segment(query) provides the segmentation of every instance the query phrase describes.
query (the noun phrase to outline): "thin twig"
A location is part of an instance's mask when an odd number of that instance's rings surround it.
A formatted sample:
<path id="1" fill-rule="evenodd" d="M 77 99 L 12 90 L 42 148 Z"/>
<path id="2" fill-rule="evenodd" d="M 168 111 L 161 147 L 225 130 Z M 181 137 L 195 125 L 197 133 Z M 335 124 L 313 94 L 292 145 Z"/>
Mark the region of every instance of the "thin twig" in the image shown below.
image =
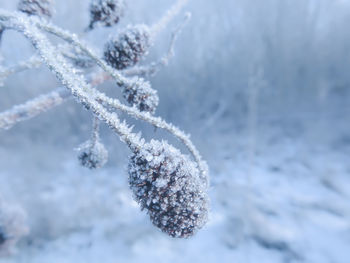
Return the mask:
<path id="1" fill-rule="evenodd" d="M 188 0 L 177 0 L 175 4 L 170 8 L 160 20 L 151 27 L 151 33 L 154 37 L 160 33 L 168 24 L 181 10 L 186 4 L 187 4 Z"/>
<path id="2" fill-rule="evenodd" d="M 29 60 L 21 62 L 19 64 L 6 68 L 1 68 L 0 71 L 0 87 L 6 79 L 7 78 L 11 75 L 17 73 L 30 69 L 39 68 L 42 63 L 42 61 L 38 56 L 34 55 Z"/>
<path id="3" fill-rule="evenodd" d="M 99 139 L 99 133 L 100 121 L 95 115 L 93 118 L 92 128 L 92 132 L 91 137 L 92 145 L 95 145 L 96 143 Z"/>
<path id="4" fill-rule="evenodd" d="M 48 111 L 48 110 L 61 104 L 71 96 L 70 92 L 64 88 L 60 88 L 47 94 L 38 97 L 23 104 L 15 106 L 8 110 L 4 112 L 0 113 L 0 129 L 9 129 L 19 122 L 30 119 L 44 112 Z"/>

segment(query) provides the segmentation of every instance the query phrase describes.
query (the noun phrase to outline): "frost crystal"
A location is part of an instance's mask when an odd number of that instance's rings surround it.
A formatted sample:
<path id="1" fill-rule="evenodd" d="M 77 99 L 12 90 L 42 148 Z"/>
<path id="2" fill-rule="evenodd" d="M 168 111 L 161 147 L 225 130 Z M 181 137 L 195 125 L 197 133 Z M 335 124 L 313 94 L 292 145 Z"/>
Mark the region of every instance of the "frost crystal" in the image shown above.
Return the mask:
<path id="1" fill-rule="evenodd" d="M 87 141 L 78 148 L 79 153 L 78 155 L 78 159 L 81 165 L 90 169 L 95 169 L 100 168 L 104 166 L 108 159 L 108 152 L 102 143 L 98 142 L 100 141 L 93 142 L 90 140 Z"/>
<path id="2" fill-rule="evenodd" d="M 206 187 L 200 179 L 199 172 L 195 164 L 186 156 L 172 146 L 165 142 L 156 141 L 152 140 L 149 144 L 145 144 L 143 148 L 131 156 L 129 164 L 129 184 L 134 194 L 134 198 L 140 203 L 142 209 L 146 209 L 153 224 L 168 234 L 173 237 L 187 237 L 191 236 L 206 223 L 208 214 L 208 199 Z"/>
<path id="3" fill-rule="evenodd" d="M 18 5 L 18 10 L 19 10 L 29 15 L 33 15 L 41 17 L 50 18 L 51 18 L 52 14 L 52 9 L 51 11 L 52 5 L 52 0 L 21 0 Z"/>
<path id="4" fill-rule="evenodd" d="M 121 70 L 135 65 L 147 52 L 151 44 L 150 41 L 150 35 L 149 28 L 144 25 L 139 25 L 132 27 L 128 27 L 125 31 L 120 33 L 114 38 L 107 42 L 105 46 L 104 53 L 104 58 L 109 65 L 116 69 Z"/>
<path id="5" fill-rule="evenodd" d="M 106 27 L 110 27 L 118 23 L 121 17 L 123 16 L 124 12 L 125 5 L 124 0 L 96 0 L 91 3 L 90 7 L 90 11 L 91 21 L 89 27 L 90 29 L 94 29 L 95 23 L 98 23 Z"/>
<path id="6" fill-rule="evenodd" d="M 141 111 L 145 111 L 147 112 L 154 113 L 157 107 L 159 102 L 159 98 L 156 90 L 152 89 L 150 83 L 145 81 L 141 78 L 139 79 L 135 79 L 133 80 L 131 85 L 125 85 L 123 91 L 124 98 L 128 101 L 130 105 L 135 106 Z"/>

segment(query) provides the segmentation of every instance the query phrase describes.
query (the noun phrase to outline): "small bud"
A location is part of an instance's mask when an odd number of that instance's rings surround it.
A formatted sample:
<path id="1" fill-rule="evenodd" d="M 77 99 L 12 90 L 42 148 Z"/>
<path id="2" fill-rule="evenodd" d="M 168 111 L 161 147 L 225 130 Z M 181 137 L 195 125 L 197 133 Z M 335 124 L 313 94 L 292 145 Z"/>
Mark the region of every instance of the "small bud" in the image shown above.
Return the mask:
<path id="1" fill-rule="evenodd" d="M 123 32 L 122 32 L 112 39 L 105 45 L 104 54 L 104 58 L 107 63 L 112 67 L 119 70 L 122 70 L 133 66 L 140 61 L 142 57 L 146 55 L 151 44 L 149 28 L 144 25 L 138 25 L 140 26 L 129 27 Z"/>
<path id="2" fill-rule="evenodd" d="M 90 24 L 88 28 L 93 29 L 95 25 L 95 23 L 99 23 L 101 25 L 106 27 L 110 27 L 118 23 L 120 19 L 123 15 L 124 14 L 125 4 L 124 0 L 94 0 L 90 5 Z"/>
<path id="3" fill-rule="evenodd" d="M 52 18 L 52 0 L 21 0 L 18 5 L 18 10 L 27 14 L 42 17 L 48 19 Z"/>
<path id="4" fill-rule="evenodd" d="M 78 148 L 79 153 L 78 155 L 78 159 L 81 165 L 90 169 L 95 169 L 103 167 L 106 163 L 108 159 L 108 152 L 102 143 L 98 141 L 94 142 L 94 143 L 90 140 L 89 140 L 84 143 Z"/>
<path id="5" fill-rule="evenodd" d="M 146 209 L 153 224 L 171 236 L 184 238 L 191 236 L 206 223 L 208 214 L 208 203 L 207 188 L 203 181 L 201 180 L 197 166 L 186 156 L 166 142 L 152 141 L 145 145 L 131 156 L 129 164 L 129 183 L 134 195 L 135 200 L 140 204 L 142 209 Z"/>
<path id="6" fill-rule="evenodd" d="M 127 100 L 130 105 L 135 106 L 141 111 L 145 111 L 147 112 L 154 113 L 158 105 L 159 101 L 158 95 L 156 90 L 152 89 L 150 83 L 141 78 L 136 80 L 134 78 L 132 84 L 124 86 L 123 93 L 124 98 Z"/>

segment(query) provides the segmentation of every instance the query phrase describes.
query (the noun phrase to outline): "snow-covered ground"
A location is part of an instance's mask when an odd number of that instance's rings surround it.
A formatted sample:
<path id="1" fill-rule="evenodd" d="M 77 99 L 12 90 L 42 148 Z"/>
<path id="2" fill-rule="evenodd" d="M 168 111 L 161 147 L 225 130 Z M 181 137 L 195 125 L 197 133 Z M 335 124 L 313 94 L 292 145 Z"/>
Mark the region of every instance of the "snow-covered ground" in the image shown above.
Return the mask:
<path id="1" fill-rule="evenodd" d="M 75 160 L 60 160 L 53 171 L 48 167 L 33 168 L 30 175 L 16 167 L 8 168 L 8 173 L 2 169 L 0 188 L 2 192 L 20 202 L 27 212 L 31 233 L 19 243 L 17 254 L 0 260 L 5 263 L 20 262 L 116 262 L 282 262 L 348 263 L 350 256 L 350 165 L 348 161 L 350 143 L 343 137 L 330 138 L 331 144 L 318 145 L 306 140 L 313 131 L 305 132 L 300 135 L 288 136 L 282 126 L 262 125 L 257 136 L 253 155 L 251 151 L 251 136 L 246 136 L 242 133 L 221 135 L 212 139 L 218 142 L 215 153 L 209 159 L 211 170 L 211 211 L 209 223 L 192 238 L 183 240 L 169 238 L 152 225 L 147 216 L 132 199 L 132 194 L 128 187 L 125 169 L 111 166 L 92 172 L 80 167 Z M 332 121 L 332 127 L 340 131 L 347 126 L 341 122 Z M 2 160 L 6 153 L 2 151 Z"/>

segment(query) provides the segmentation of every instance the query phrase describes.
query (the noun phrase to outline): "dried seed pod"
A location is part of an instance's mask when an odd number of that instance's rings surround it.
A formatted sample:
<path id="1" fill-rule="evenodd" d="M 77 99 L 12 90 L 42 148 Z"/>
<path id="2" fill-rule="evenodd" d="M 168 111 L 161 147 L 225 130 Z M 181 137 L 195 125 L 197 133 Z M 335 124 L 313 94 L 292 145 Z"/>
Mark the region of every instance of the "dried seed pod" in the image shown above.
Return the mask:
<path id="1" fill-rule="evenodd" d="M 130 105 L 135 106 L 141 111 L 145 111 L 147 112 L 154 113 L 157 107 L 159 102 L 159 98 L 156 90 L 152 89 L 150 83 L 141 78 L 133 79 L 130 85 L 125 85 L 123 88 L 123 95 Z"/>
<path id="2" fill-rule="evenodd" d="M 108 152 L 105 147 L 101 142 L 97 141 L 93 142 L 89 140 L 84 143 L 78 148 L 79 153 L 78 155 L 78 159 L 81 165 L 90 169 L 95 169 L 103 167 L 106 163 L 108 159 Z"/>
<path id="3" fill-rule="evenodd" d="M 94 0 L 90 5 L 90 22 L 89 29 L 93 29 L 96 23 L 106 27 L 110 27 L 118 23 L 120 19 L 124 14 L 125 4 L 124 0 Z"/>
<path id="4" fill-rule="evenodd" d="M 21 0 L 18 5 L 18 10 L 23 12 L 29 15 L 33 15 L 41 17 L 48 19 L 52 17 L 52 0 Z"/>
<path id="5" fill-rule="evenodd" d="M 20 207 L 12 205 L 6 203 L 2 200 L 0 200 L 0 255 L 5 255 L 10 254 L 15 251 L 15 246 L 19 239 L 26 235 L 28 232 L 28 228 L 26 222 L 26 216 L 24 211 Z"/>
<path id="6" fill-rule="evenodd" d="M 166 142 L 155 141 L 153 139 L 150 143 L 145 145 L 131 156 L 129 164 L 129 183 L 134 195 L 135 200 L 140 204 L 142 209 L 146 209 L 153 224 L 171 236 L 184 238 L 192 235 L 206 223 L 208 214 L 208 199 L 206 186 L 200 178 L 198 169 L 192 161 L 178 150 Z"/>
<path id="7" fill-rule="evenodd" d="M 140 61 L 142 57 L 146 55 L 151 44 L 149 28 L 145 25 L 139 25 L 137 26 L 129 27 L 124 31 L 119 34 L 114 38 L 108 41 L 104 49 L 104 58 L 107 63 L 115 69 L 122 70 L 127 68 L 133 66 Z"/>

